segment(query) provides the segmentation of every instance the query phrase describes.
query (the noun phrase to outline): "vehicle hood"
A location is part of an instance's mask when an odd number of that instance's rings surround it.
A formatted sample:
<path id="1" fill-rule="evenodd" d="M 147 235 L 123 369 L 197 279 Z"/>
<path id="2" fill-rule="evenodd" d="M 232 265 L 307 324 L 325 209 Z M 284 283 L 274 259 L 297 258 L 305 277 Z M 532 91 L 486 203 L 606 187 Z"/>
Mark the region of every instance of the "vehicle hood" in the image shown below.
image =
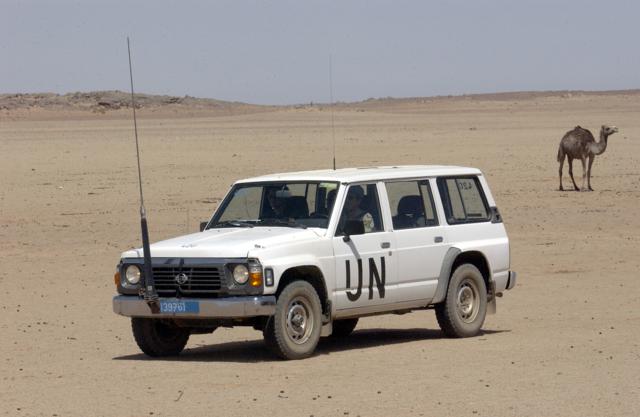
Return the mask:
<path id="1" fill-rule="evenodd" d="M 254 227 L 252 228 L 227 228 L 211 229 L 201 232 L 182 236 L 154 243 L 150 247 L 152 257 L 187 258 L 242 258 L 248 256 L 249 251 L 258 251 L 262 249 L 291 244 L 311 239 L 317 239 L 322 235 L 323 229 L 303 229 L 284 227 Z M 143 248 L 137 248 L 123 252 L 122 258 L 139 258 L 143 256 Z"/>

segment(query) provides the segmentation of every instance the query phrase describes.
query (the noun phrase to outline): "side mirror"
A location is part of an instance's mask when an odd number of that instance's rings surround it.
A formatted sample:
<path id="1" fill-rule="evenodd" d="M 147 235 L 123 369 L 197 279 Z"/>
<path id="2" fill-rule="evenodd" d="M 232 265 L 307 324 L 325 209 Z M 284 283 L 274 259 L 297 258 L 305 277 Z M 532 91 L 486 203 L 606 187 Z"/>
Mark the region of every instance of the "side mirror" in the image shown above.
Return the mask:
<path id="1" fill-rule="evenodd" d="M 205 222 L 200 222 L 200 232 L 204 231 L 206 227 L 209 222 L 210 221 L 203 221 Z"/>
<path id="2" fill-rule="evenodd" d="M 493 206 L 494 207 L 490 207 L 491 222 L 494 223 L 501 223 L 503 222 L 502 217 L 497 207 Z"/>

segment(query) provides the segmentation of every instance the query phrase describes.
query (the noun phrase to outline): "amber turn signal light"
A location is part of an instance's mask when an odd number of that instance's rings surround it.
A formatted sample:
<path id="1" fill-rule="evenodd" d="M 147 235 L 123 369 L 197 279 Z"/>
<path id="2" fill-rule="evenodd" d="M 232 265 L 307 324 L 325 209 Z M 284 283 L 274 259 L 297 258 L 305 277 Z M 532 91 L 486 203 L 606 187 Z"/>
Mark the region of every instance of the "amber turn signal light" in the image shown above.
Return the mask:
<path id="1" fill-rule="evenodd" d="M 119 286 L 121 279 L 120 273 L 118 270 L 114 275 L 114 282 L 117 288 Z"/>
<path id="2" fill-rule="evenodd" d="M 249 280 L 250 286 L 254 287 L 258 287 L 262 286 L 262 272 L 250 272 L 250 278 Z"/>

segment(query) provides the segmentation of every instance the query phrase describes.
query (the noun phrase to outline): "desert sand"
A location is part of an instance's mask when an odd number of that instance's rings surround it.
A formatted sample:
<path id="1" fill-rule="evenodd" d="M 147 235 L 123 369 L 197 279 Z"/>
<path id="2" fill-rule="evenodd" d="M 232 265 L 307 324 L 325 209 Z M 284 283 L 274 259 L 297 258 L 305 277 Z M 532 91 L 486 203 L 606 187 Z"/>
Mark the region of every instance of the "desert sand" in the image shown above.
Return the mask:
<path id="1" fill-rule="evenodd" d="M 352 336 L 341 341 L 321 340 L 316 356 L 302 361 L 278 361 L 264 347 L 260 333 L 248 328 L 219 329 L 211 335 L 194 335 L 178 359 L 151 360 L 141 354 L 132 337 L 128 319 L 112 313 L 113 276 L 121 251 L 140 244 L 135 147 L 130 109 L 0 108 L 0 252 L 2 256 L 0 330 L 0 413 L 9 416 L 532 416 L 640 416 L 640 215 L 640 95 L 637 91 L 608 93 L 510 94 L 426 99 L 376 100 L 335 106 L 336 159 L 339 167 L 408 164 L 449 164 L 479 167 L 488 178 L 511 239 L 512 268 L 520 274 L 517 287 L 498 300 L 497 314 L 487 317 L 482 336 L 456 340 L 443 338 L 432 311 L 364 318 Z M 152 241 L 197 230 L 199 222 L 208 218 L 235 179 L 261 174 L 331 167 L 331 116 L 326 106 L 285 107 L 193 108 L 187 105 L 139 109 L 138 118 L 145 197 Z M 596 133 L 602 124 L 615 124 L 621 131 L 610 138 L 608 150 L 594 161 L 591 192 L 558 191 L 556 152 L 561 135 L 578 124 Z M 579 161 L 574 166 L 578 181 L 582 171 Z M 570 184 L 565 165 L 565 188 Z"/>

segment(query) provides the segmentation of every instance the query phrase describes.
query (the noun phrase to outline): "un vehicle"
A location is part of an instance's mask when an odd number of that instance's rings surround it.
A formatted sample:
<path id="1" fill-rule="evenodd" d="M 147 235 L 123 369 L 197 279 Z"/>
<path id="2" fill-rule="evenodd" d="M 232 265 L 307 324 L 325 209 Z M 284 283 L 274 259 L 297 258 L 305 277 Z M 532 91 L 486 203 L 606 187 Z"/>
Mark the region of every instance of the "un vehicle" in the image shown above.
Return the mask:
<path id="1" fill-rule="evenodd" d="M 516 273 L 510 270 L 509 242 L 501 217 L 483 174 L 477 169 L 451 166 L 396 166 L 390 167 L 339 169 L 275 174 L 236 181 L 210 220 L 202 224 L 199 232 L 151 244 L 150 251 L 153 288 L 159 297 L 155 304 L 146 299 L 143 249 L 124 251 L 114 276 L 118 294 L 112 299 L 115 313 L 131 318 L 134 338 L 142 351 L 151 356 L 178 355 L 184 348 L 191 333 L 211 333 L 220 326 L 251 326 L 263 332 L 266 345 L 284 359 L 300 359 L 312 355 L 321 336 L 346 337 L 355 329 L 359 317 L 433 308 L 442 331 L 452 338 L 478 335 L 488 312 L 495 312 L 496 298 L 516 285 Z"/>

